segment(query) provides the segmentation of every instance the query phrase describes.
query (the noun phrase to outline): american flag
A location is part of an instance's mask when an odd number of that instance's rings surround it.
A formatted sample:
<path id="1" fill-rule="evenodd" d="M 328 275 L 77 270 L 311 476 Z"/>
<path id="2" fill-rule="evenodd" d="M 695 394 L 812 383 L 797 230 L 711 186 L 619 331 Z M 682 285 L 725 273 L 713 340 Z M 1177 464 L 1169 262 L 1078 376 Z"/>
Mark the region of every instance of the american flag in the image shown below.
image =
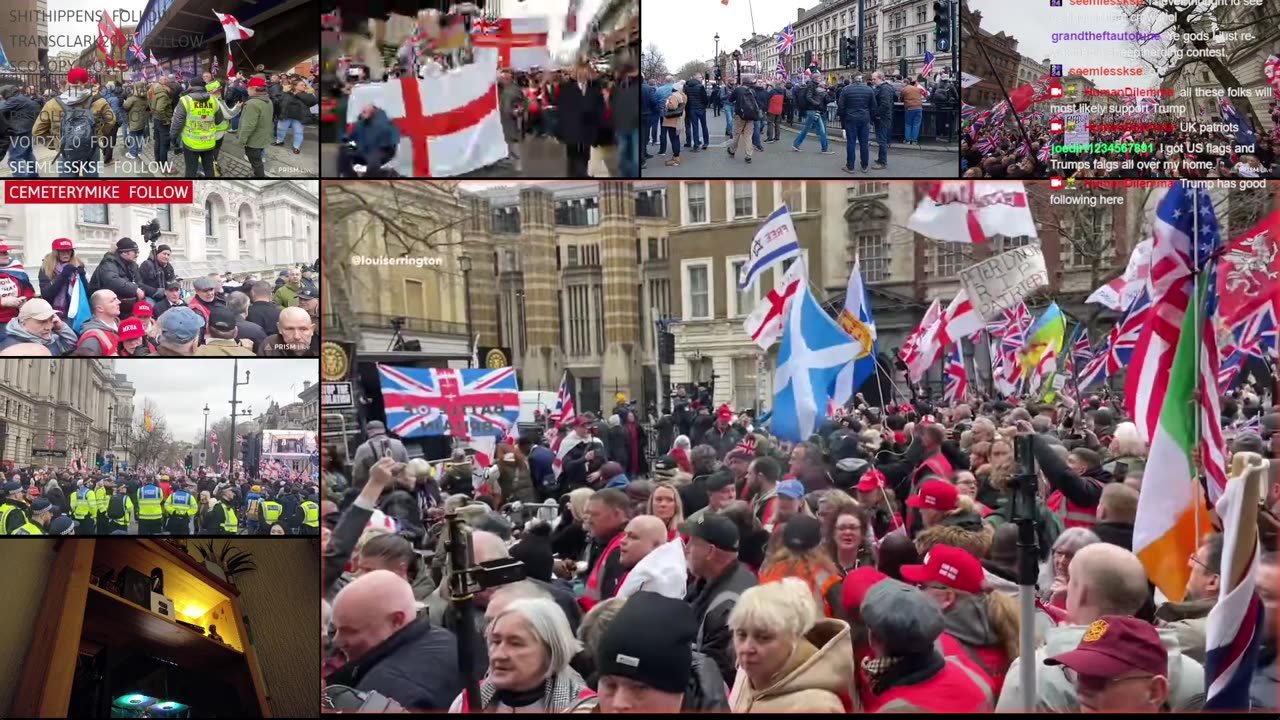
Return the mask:
<path id="1" fill-rule="evenodd" d="M 934 62 L 935 58 L 934 54 L 926 50 L 924 56 L 924 64 L 921 70 L 921 75 L 925 76 L 926 78 L 931 76 L 934 66 Z"/>
<path id="2" fill-rule="evenodd" d="M 790 54 L 793 46 L 796 39 L 796 35 L 792 25 L 789 24 L 783 28 L 777 37 L 777 50 L 783 54 Z"/>
<path id="3" fill-rule="evenodd" d="M 557 395 L 556 405 L 551 414 L 550 419 L 555 423 L 557 427 L 574 418 L 576 414 L 572 397 L 570 391 L 568 375 L 566 371 L 562 376 L 562 380 Z"/>
<path id="4" fill-rule="evenodd" d="M 389 431 L 402 437 L 446 435 L 465 440 L 477 436 L 500 436 L 517 420 L 519 413 L 519 396 L 514 368 L 480 369 L 425 369 L 396 367 L 378 364 Z"/>
<path id="5" fill-rule="evenodd" d="M 948 404 L 953 405 L 963 401 L 967 393 L 967 374 L 959 342 L 955 342 L 952 346 L 945 369 L 945 379 L 944 402 Z"/>

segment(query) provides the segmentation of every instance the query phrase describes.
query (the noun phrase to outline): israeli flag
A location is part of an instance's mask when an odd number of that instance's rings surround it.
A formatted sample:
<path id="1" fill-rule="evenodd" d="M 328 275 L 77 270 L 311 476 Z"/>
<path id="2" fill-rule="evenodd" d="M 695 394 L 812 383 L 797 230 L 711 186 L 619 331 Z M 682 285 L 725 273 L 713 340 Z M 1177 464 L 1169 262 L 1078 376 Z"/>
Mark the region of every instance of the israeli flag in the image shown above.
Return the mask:
<path id="1" fill-rule="evenodd" d="M 79 335 L 82 326 L 92 315 L 86 290 L 80 280 L 80 273 L 73 274 L 69 288 L 69 302 L 67 316 L 74 331 Z"/>
<path id="2" fill-rule="evenodd" d="M 802 296 L 789 304 L 775 378 L 775 392 L 771 427 L 774 435 L 781 439 L 800 442 L 809 438 L 826 417 L 828 403 L 833 396 L 838 376 L 861 354 L 863 347 L 821 308 L 809 289 L 805 286 Z"/>
<path id="3" fill-rule="evenodd" d="M 751 246 L 748 261 L 742 268 L 738 282 L 739 289 L 745 289 L 751 286 L 759 274 L 770 267 L 788 258 L 800 256 L 801 252 L 798 235 L 787 207 L 784 203 L 768 217 L 756 233 Z"/>

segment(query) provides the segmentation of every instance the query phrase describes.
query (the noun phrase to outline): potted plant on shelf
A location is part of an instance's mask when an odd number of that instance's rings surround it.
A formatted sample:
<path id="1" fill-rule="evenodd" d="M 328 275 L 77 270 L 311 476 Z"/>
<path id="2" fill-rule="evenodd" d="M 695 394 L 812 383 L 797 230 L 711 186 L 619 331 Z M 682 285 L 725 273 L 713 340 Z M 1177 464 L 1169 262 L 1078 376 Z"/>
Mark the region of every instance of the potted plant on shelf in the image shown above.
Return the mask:
<path id="1" fill-rule="evenodd" d="M 224 580 L 234 584 L 234 577 L 248 571 L 256 570 L 252 554 L 231 545 L 229 541 L 224 542 L 220 551 L 215 550 L 213 540 L 208 540 L 204 544 L 194 543 L 195 550 L 200 553 L 205 567 L 213 574 Z"/>

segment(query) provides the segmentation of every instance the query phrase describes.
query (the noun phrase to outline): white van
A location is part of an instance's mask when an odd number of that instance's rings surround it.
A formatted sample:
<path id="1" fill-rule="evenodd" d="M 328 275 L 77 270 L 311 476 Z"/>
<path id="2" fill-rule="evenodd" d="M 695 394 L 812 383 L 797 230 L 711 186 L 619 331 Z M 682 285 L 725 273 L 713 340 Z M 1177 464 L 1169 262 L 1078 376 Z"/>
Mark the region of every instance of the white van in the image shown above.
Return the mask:
<path id="1" fill-rule="evenodd" d="M 557 393 L 549 391 L 519 391 L 520 409 L 516 427 L 545 427 L 545 419 L 556 407 Z M 535 417 L 535 411 L 541 414 Z"/>

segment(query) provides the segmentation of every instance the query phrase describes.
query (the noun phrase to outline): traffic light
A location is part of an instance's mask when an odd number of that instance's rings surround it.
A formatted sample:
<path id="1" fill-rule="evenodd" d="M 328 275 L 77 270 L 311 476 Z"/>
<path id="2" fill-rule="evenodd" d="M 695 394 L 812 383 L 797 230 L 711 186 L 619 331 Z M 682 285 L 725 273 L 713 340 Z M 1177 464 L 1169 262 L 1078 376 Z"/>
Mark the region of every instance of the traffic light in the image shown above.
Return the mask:
<path id="1" fill-rule="evenodd" d="M 193 465 L 193 454 L 189 453 L 185 456 L 184 463 L 184 467 L 188 472 L 192 469 Z"/>
<path id="2" fill-rule="evenodd" d="M 935 24 L 935 46 L 937 50 L 945 52 L 951 50 L 951 29 L 952 21 L 950 0 L 936 0 L 933 4 Z"/>
<path id="3" fill-rule="evenodd" d="M 853 38 L 846 37 L 841 39 L 841 65 L 847 67 L 855 67 L 859 66 L 856 40 Z"/>
<path id="4" fill-rule="evenodd" d="M 659 363 L 665 365 L 675 365 L 674 335 L 669 332 L 661 332 L 658 337 L 658 349 Z"/>
<path id="5" fill-rule="evenodd" d="M 714 69 L 714 80 L 718 82 L 722 80 L 722 73 L 721 68 L 717 66 Z"/>

